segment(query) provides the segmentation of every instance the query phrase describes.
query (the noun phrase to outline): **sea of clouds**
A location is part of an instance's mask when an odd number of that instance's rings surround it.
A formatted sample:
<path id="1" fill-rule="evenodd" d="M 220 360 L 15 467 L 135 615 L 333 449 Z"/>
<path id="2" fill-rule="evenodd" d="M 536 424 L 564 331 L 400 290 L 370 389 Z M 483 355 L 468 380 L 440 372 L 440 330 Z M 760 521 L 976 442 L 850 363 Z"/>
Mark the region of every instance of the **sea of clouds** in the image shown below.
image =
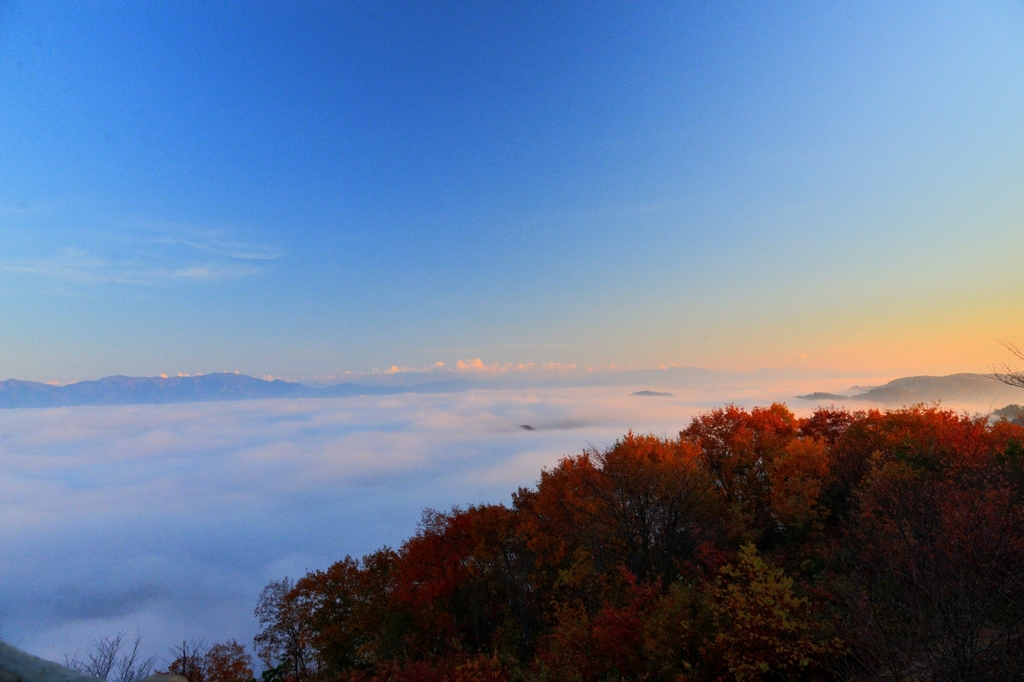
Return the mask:
<path id="1" fill-rule="evenodd" d="M 809 385 L 763 385 L 666 388 L 658 386 L 473 390 L 454 393 L 165 405 L 2 410 L 0 418 L 0 638 L 53 660 L 90 647 L 97 638 L 122 632 L 141 635 L 144 649 L 164 663 L 169 645 L 190 637 L 210 642 L 233 638 L 249 646 L 258 626 L 252 614 L 259 592 L 269 581 L 325 567 L 348 554 L 359 556 L 384 545 L 397 546 L 414 531 L 424 508 L 448 509 L 455 505 L 508 502 L 514 489 L 535 484 L 541 469 L 588 447 L 607 447 L 628 430 L 674 436 L 699 411 L 729 402 L 752 405 L 783 399 L 804 412 L 811 408 L 791 398 Z M 672 391 L 672 397 L 637 397 L 629 394 L 640 389 Z"/>

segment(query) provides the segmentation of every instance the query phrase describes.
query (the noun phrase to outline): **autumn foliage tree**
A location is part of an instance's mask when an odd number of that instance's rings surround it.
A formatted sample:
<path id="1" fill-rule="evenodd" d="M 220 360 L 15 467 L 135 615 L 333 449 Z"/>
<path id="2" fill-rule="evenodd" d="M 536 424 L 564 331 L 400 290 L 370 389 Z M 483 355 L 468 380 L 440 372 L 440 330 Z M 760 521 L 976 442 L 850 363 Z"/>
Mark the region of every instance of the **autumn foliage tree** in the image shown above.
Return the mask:
<path id="1" fill-rule="evenodd" d="M 254 639 L 254 646 L 258 656 L 268 671 L 274 672 L 274 676 L 289 680 L 304 680 L 318 673 L 320 668 L 321 652 L 313 646 L 311 639 L 311 604 L 302 592 L 296 589 L 294 584 L 288 577 L 268 584 L 259 597 L 255 613 L 262 630 Z"/>
<path id="2" fill-rule="evenodd" d="M 170 649 L 173 658 L 165 673 L 183 676 L 189 682 L 250 682 L 254 679 L 251 657 L 246 653 L 245 648 L 234 640 L 214 644 L 210 647 L 200 640 L 186 640 Z"/>
<path id="3" fill-rule="evenodd" d="M 859 493 L 858 513 L 846 539 L 852 562 L 846 577 L 857 588 L 848 607 L 856 625 L 849 637 L 867 667 L 886 671 L 894 677 L 936 676 L 952 680 L 1012 679 L 1022 674 L 1024 607 L 1024 515 L 1018 483 L 1009 470 L 1006 453 L 1019 451 L 1016 429 L 992 428 L 983 420 L 931 409 L 874 415 L 890 446 L 873 452 L 864 484 Z"/>
<path id="4" fill-rule="evenodd" d="M 740 548 L 734 564 L 723 567 L 709 591 L 714 633 L 709 639 L 704 650 L 712 660 L 717 660 L 735 680 L 757 680 L 763 677 L 798 679 L 815 668 L 821 668 L 826 655 L 842 651 L 842 642 L 830 634 L 830 628 L 815 612 L 815 607 L 807 596 L 798 595 L 794 580 L 778 567 L 761 557 L 752 543 Z"/>
<path id="5" fill-rule="evenodd" d="M 416 533 L 399 547 L 341 561 L 323 570 L 271 583 L 259 598 L 257 650 L 272 680 L 449 682 L 525 680 L 648 681 L 903 679 L 954 680 L 1017 679 L 1024 670 L 1024 428 L 920 405 L 896 411 L 820 409 L 803 420 L 777 404 L 748 410 L 732 405 L 698 415 L 675 439 L 629 433 L 607 450 L 586 450 L 541 473 L 537 486 L 516 491 L 510 505 L 482 505 L 425 514 Z"/>

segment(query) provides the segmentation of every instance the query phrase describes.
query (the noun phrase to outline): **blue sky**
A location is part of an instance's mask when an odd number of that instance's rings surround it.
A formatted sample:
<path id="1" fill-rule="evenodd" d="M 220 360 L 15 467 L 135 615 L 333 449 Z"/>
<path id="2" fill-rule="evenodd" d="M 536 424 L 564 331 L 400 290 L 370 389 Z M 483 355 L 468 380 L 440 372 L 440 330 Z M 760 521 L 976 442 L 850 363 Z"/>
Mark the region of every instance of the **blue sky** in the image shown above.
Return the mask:
<path id="1" fill-rule="evenodd" d="M 107 375 L 230 370 L 301 378 L 482 357 L 485 362 L 647 367 L 675 364 L 725 368 L 802 367 L 857 370 L 978 371 L 1005 358 L 997 340 L 1024 341 L 1019 254 L 1024 251 L 1024 11 L 1018 3 L 509 4 L 335 3 L 7 3 L 0 9 L 0 377 L 63 381 Z"/>

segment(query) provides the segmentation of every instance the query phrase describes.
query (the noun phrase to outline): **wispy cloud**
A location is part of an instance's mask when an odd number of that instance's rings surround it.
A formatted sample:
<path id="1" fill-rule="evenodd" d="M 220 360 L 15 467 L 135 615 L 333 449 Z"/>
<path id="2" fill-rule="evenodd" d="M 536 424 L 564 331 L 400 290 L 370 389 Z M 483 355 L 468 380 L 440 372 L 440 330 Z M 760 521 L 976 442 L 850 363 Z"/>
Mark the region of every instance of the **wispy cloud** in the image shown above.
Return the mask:
<path id="1" fill-rule="evenodd" d="M 111 229 L 88 232 L 88 245 L 70 244 L 57 252 L 0 256 L 0 273 L 37 277 L 68 285 L 110 285 L 155 286 L 171 283 L 214 283 L 257 276 L 266 270 L 270 262 L 286 257 L 285 250 L 268 243 L 243 238 L 229 228 L 204 228 L 192 225 L 162 224 L 138 220 L 118 223 Z"/>
<path id="2" fill-rule="evenodd" d="M 388 375 L 437 373 L 453 373 L 487 375 L 498 375 L 514 373 L 547 373 L 589 371 L 595 368 L 584 368 L 574 364 L 552 363 L 502 363 L 498 362 L 486 363 L 480 358 L 468 358 L 449 363 L 438 361 L 428 367 L 393 365 L 385 370 L 377 369 L 367 374 L 372 375 Z M 357 376 L 350 373 L 345 378 Z"/>
<path id="3" fill-rule="evenodd" d="M 42 258 L 4 263 L 0 263 L 0 269 L 7 272 L 37 275 L 67 282 L 90 283 L 98 281 L 98 273 L 108 266 L 106 262 L 79 249 L 70 248 L 51 258 Z"/>
<path id="4" fill-rule="evenodd" d="M 224 227 L 205 227 L 200 225 L 185 223 L 173 223 L 150 220 L 135 219 L 118 223 L 119 230 L 110 234 L 109 238 L 120 243 L 143 247 L 151 246 L 174 247 L 205 254 L 219 258 L 227 258 L 237 260 L 273 260 L 286 256 L 284 249 L 266 243 L 238 238 L 234 230 Z"/>
<path id="5" fill-rule="evenodd" d="M 186 227 L 173 230 L 163 229 L 146 230 L 152 234 L 139 236 L 138 232 L 117 235 L 117 239 L 123 243 L 144 246 L 149 245 L 176 246 L 217 257 L 241 260 L 274 260 L 286 256 L 283 250 L 268 244 L 233 239 L 222 230 L 200 230 Z"/>
<path id="6" fill-rule="evenodd" d="M 512 372 L 571 372 L 580 368 L 575 364 L 551 363 L 484 363 L 481 358 L 457 360 L 454 366 L 454 371 L 488 374 L 506 374 Z"/>
<path id="7" fill-rule="evenodd" d="M 0 263 L 0 271 L 11 273 L 38 276 L 66 283 L 83 284 L 109 284 L 146 286 L 172 282 L 216 282 L 253 276 L 259 273 L 259 268 L 250 264 L 225 262 L 194 263 L 177 267 L 164 267 L 149 265 L 131 260 L 113 260 L 101 258 L 81 249 L 67 248 L 54 257 L 29 259 Z"/>

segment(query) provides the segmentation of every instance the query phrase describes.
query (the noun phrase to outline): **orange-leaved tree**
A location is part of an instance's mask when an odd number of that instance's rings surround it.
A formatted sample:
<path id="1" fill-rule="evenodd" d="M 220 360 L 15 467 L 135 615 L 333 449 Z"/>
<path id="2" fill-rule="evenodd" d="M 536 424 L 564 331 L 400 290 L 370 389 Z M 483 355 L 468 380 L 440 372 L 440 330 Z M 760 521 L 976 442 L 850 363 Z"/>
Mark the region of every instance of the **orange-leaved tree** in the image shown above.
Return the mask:
<path id="1" fill-rule="evenodd" d="M 771 483 L 773 464 L 797 433 L 798 423 L 794 415 L 782 404 L 774 404 L 767 408 L 754 408 L 750 412 L 731 404 L 694 417 L 681 436 L 699 448 L 702 464 L 711 477 L 725 504 L 730 534 L 738 541 L 757 541 L 771 543 L 778 530 L 771 498 Z"/>

